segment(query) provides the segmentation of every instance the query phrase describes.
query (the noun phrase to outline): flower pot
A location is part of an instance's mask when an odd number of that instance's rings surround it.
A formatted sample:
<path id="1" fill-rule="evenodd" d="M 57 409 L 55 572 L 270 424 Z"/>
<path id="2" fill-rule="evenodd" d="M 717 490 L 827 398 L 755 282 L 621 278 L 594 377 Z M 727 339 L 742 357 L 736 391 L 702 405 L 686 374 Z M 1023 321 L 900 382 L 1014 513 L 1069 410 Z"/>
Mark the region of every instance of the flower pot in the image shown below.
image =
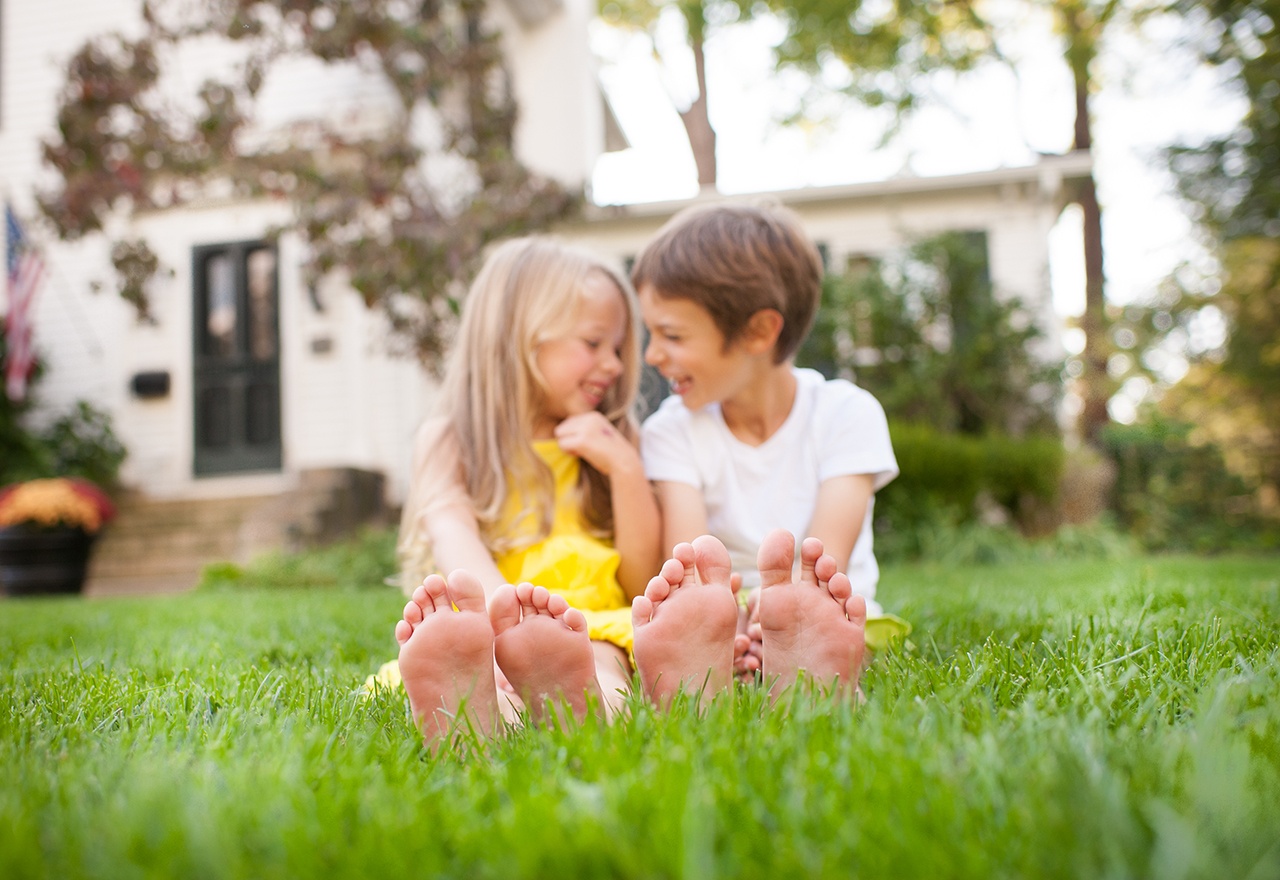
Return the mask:
<path id="1" fill-rule="evenodd" d="M 61 526 L 47 527 L 20 524 L 0 528 L 0 590 L 11 596 L 78 593 L 83 589 L 90 552 L 95 536 L 78 528 Z"/>

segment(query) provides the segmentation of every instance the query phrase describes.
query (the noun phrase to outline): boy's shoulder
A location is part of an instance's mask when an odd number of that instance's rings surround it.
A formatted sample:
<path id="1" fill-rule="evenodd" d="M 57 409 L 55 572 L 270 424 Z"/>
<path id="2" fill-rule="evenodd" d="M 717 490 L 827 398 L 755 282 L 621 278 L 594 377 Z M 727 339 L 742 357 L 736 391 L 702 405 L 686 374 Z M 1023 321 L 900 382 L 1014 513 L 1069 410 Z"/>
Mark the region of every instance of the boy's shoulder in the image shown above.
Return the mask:
<path id="1" fill-rule="evenodd" d="M 872 393 L 851 381 L 841 378 L 828 379 L 819 372 L 810 368 L 795 368 L 793 372 L 797 381 L 797 397 L 802 396 L 815 401 L 822 405 L 839 405 L 843 403 L 880 406 Z"/>

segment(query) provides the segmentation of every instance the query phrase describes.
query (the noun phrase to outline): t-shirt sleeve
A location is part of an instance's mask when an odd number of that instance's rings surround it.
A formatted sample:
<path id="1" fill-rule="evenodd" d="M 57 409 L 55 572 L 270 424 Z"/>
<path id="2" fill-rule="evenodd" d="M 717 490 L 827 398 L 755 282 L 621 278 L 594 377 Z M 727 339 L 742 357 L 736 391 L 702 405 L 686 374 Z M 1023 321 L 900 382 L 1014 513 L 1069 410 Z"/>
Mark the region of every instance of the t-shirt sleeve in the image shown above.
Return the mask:
<path id="1" fill-rule="evenodd" d="M 666 403 L 646 420 L 642 426 L 641 453 L 647 478 L 653 482 L 678 482 L 688 484 L 700 489 L 701 483 L 696 467 L 691 433 L 688 429 L 686 414 Z"/>
<path id="2" fill-rule="evenodd" d="M 848 382 L 831 382 L 823 391 L 820 405 L 824 410 L 821 420 L 823 427 L 820 479 L 853 474 L 871 474 L 874 478 L 874 489 L 878 491 L 894 479 L 899 472 L 883 408 L 872 394 Z"/>

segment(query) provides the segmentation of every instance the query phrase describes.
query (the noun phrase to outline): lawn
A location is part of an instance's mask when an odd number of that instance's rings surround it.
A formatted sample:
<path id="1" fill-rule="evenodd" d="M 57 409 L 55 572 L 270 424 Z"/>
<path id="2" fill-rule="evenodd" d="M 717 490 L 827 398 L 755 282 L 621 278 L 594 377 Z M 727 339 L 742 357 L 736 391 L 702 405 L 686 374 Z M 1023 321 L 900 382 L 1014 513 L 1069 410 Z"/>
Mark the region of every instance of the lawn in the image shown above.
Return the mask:
<path id="1" fill-rule="evenodd" d="M 359 683 L 393 652 L 389 629 L 403 601 L 393 589 L 218 589 L 162 599 L 0 601 L 0 877 L 571 877 L 1280 877 L 1280 558 L 1139 558 L 977 567 L 890 567 L 883 576 L 882 596 L 916 625 L 909 646 L 878 658 L 866 681 L 869 701 L 855 715 L 817 698 L 770 709 L 752 688 L 718 700 L 699 716 L 686 704 L 663 716 L 636 702 L 626 721 L 571 730 L 527 729 L 499 740 L 432 757 L 417 742 L 400 695 L 359 698 Z"/>

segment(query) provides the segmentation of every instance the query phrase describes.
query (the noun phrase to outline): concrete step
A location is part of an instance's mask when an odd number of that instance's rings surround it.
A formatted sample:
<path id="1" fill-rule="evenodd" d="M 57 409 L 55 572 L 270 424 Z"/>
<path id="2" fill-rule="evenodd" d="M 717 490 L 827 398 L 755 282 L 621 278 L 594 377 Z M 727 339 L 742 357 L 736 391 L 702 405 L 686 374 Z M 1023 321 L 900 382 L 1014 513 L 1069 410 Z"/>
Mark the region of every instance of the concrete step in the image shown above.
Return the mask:
<path id="1" fill-rule="evenodd" d="M 202 500 L 155 500 L 133 495 L 120 500 L 117 516 L 96 543 L 91 557 L 85 593 L 91 596 L 127 595 L 178 592 L 194 589 L 205 565 L 226 561 L 244 564 L 261 554 L 273 550 L 294 551 L 331 542 L 370 522 L 387 522 L 388 513 L 383 500 L 383 477 L 379 474 L 342 468 L 302 472 L 298 488 L 278 495 Z"/>

